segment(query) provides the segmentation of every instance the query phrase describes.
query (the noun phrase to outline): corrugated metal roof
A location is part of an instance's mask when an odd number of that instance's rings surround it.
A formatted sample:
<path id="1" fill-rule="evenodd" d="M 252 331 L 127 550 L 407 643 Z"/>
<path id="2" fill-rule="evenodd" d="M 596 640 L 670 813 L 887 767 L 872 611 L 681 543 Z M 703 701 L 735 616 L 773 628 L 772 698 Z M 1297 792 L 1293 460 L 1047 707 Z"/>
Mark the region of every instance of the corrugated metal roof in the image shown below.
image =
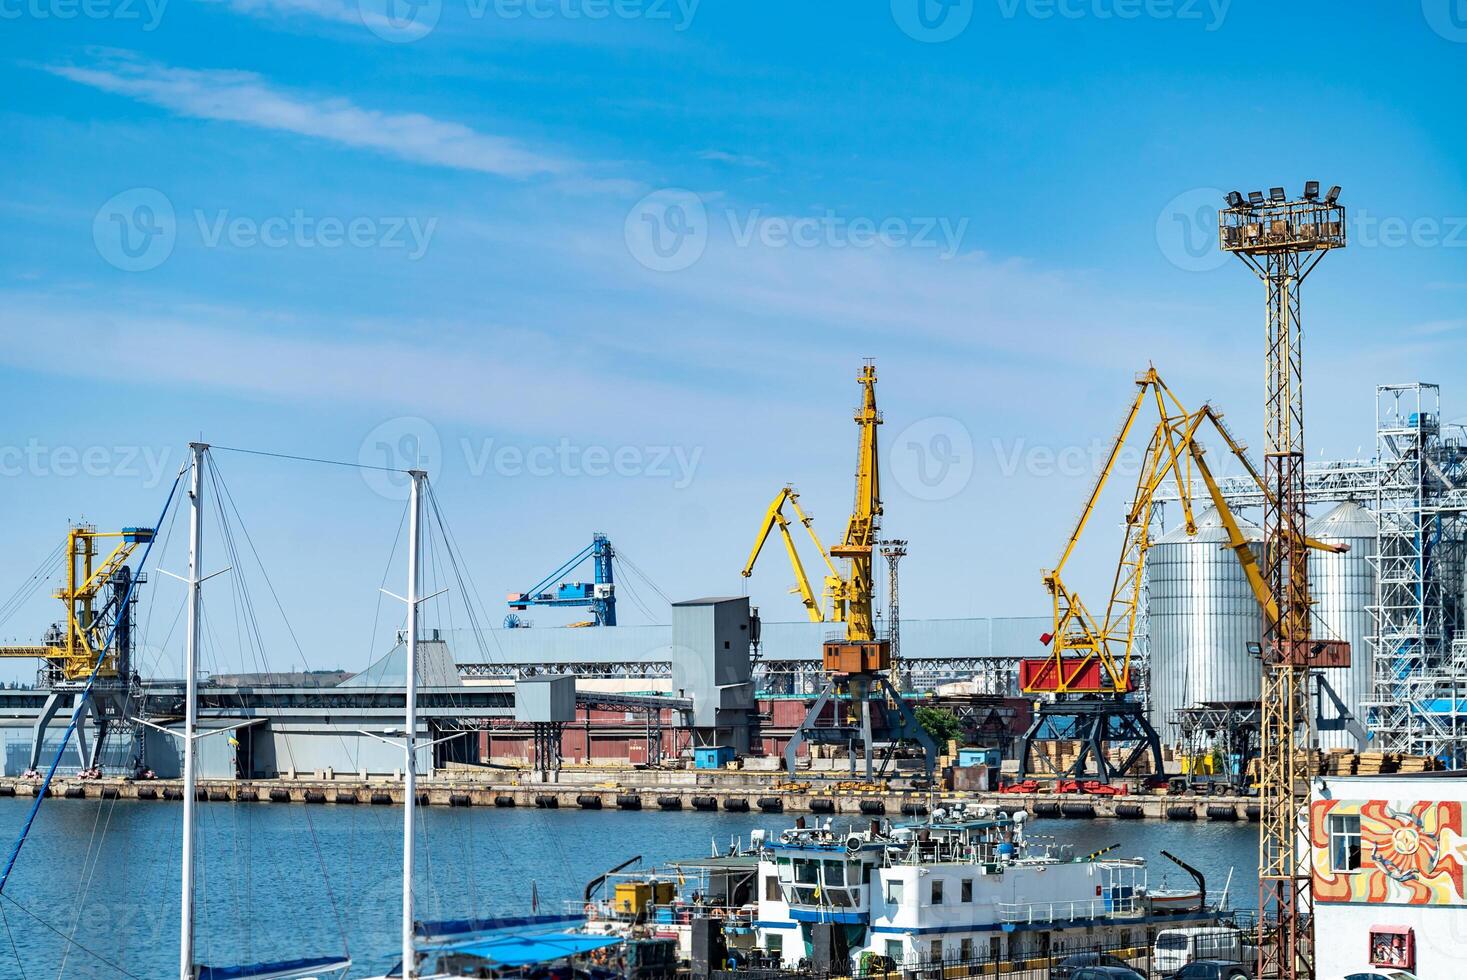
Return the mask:
<path id="1" fill-rule="evenodd" d="M 1228 537 L 1219 514 L 1215 508 L 1209 508 L 1196 517 L 1197 534 L 1187 535 L 1185 525 L 1180 524 L 1157 540 L 1154 544 L 1197 543 L 1227 543 Z M 1262 530 L 1254 523 L 1234 515 L 1237 523 L 1246 540 L 1251 541 L 1263 541 Z"/>

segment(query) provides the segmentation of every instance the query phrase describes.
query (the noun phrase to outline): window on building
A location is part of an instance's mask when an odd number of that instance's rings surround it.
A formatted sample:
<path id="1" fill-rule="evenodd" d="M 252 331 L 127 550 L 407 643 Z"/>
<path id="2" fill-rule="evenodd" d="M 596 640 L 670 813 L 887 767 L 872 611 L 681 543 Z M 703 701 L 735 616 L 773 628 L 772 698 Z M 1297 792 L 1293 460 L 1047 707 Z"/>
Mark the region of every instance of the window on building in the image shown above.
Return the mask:
<path id="1" fill-rule="evenodd" d="M 781 901 L 781 893 L 779 885 L 779 878 L 775 875 L 765 876 L 765 881 L 764 898 L 769 901 Z"/>
<path id="2" fill-rule="evenodd" d="M 887 904 L 896 906 L 900 906 L 903 902 L 904 898 L 904 883 L 898 879 L 887 883 L 886 900 Z"/>
<path id="3" fill-rule="evenodd" d="M 929 954 L 929 959 L 933 962 L 941 962 L 944 954 L 943 949 L 943 941 L 939 939 L 930 941 Z"/>
<path id="4" fill-rule="evenodd" d="M 885 955 L 896 964 L 903 964 L 905 957 L 904 944 L 902 940 L 896 939 L 888 939 L 885 943 Z"/>
<path id="5" fill-rule="evenodd" d="M 961 884 L 961 902 L 970 904 L 973 900 L 973 889 L 974 883 L 972 879 L 964 879 Z"/>
<path id="6" fill-rule="evenodd" d="M 960 948 L 959 955 L 961 960 L 965 962 L 973 960 L 973 940 L 970 938 L 963 938 L 960 942 Z"/>
<path id="7" fill-rule="evenodd" d="M 934 879 L 931 883 L 930 904 L 935 905 L 943 904 L 943 881 L 939 879 Z"/>
<path id="8" fill-rule="evenodd" d="M 1333 814 L 1328 817 L 1329 844 L 1331 869 L 1336 872 L 1343 872 L 1359 870 L 1361 866 L 1361 832 L 1359 815 Z"/>
<path id="9" fill-rule="evenodd" d="M 783 936 L 777 933 L 773 933 L 768 936 L 767 943 L 767 948 L 769 952 L 778 956 L 782 955 L 783 947 Z"/>

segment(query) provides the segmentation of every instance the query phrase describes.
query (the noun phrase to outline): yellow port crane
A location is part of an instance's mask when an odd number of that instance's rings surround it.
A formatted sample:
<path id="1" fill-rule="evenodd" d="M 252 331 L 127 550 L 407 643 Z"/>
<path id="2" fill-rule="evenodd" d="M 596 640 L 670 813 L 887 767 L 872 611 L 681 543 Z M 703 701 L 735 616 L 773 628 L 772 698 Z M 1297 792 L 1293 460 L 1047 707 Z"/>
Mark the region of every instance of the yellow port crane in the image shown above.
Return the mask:
<path id="1" fill-rule="evenodd" d="M 844 579 L 838 572 L 830 555 L 815 532 L 812 519 L 798 504 L 799 493 L 790 485 L 786 485 L 776 496 L 767 511 L 746 564 L 741 573 L 744 578 L 749 578 L 771 532 L 778 528 L 796 579 L 796 586 L 789 591 L 799 594 L 811 622 L 845 622 L 847 604 Z M 822 597 L 816 597 L 790 531 L 790 521 L 782 511 L 787 502 L 792 508 L 798 521 L 806 530 L 827 568 Z"/>
<path id="2" fill-rule="evenodd" d="M 874 363 L 867 361 L 857 379 L 863 390 L 863 400 L 854 417 L 859 433 L 854 502 L 841 542 L 830 549 L 830 556 L 849 559 L 849 573 L 844 582 L 843 594 L 846 605 L 846 639 L 853 643 L 868 643 L 876 639 L 873 611 L 873 579 L 874 549 L 878 538 L 879 520 L 883 512 L 880 491 L 877 431 L 883 420 L 876 406 L 875 387 L 877 378 Z"/>
<path id="3" fill-rule="evenodd" d="M 891 665 L 889 641 L 878 636 L 873 615 L 874 555 L 882 512 L 877 429 L 883 422 L 874 397 L 877 378 L 874 362 L 866 361 L 856 378 L 863 395 L 854 415 L 858 430 L 854 502 L 840 542 L 826 551 L 798 500 L 798 493 L 786 485 L 769 507 L 742 575 L 748 577 L 771 532 L 778 527 L 795 572 L 799 594 L 811 622 L 844 622 L 843 633 L 824 638 L 821 657 L 827 681 L 785 749 L 786 766 L 792 774 L 796 770 L 798 748 L 805 740 L 861 745 L 867 781 L 873 778 L 873 703 L 883 706 L 882 725 L 887 746 L 913 741 L 924 749 L 929 775 L 936 758 L 936 747 L 885 673 Z M 788 518 L 782 512 L 787 502 L 806 529 L 827 567 L 822 600 L 816 597 L 795 548 Z M 834 725 L 820 725 L 822 712 L 835 701 Z M 846 559 L 848 569 L 842 575 L 834 559 Z M 856 757 L 853 752 L 851 773 L 855 773 Z"/>
<path id="4" fill-rule="evenodd" d="M 1160 745 L 1140 706 L 1124 697 L 1135 688 L 1132 665 L 1146 556 L 1149 549 L 1155 495 L 1169 480 L 1175 483 L 1187 535 L 1195 534 L 1194 480 L 1201 480 L 1253 593 L 1270 624 L 1278 619 L 1278 605 L 1259 567 L 1258 560 L 1209 467 L 1198 431 L 1208 423 L 1268 500 L 1271 496 L 1260 473 L 1211 405 L 1189 412 L 1152 367 L 1136 376 L 1137 393 L 1055 566 L 1043 574 L 1051 600 L 1054 627 L 1043 639 L 1050 647 L 1049 656 L 1020 661 L 1020 688 L 1027 694 L 1044 694 L 1054 699 L 1041 706 L 1022 743 L 1020 776 L 1027 774 L 1031 743 L 1048 737 L 1077 738 L 1085 744 L 1070 773 L 1082 775 L 1090 754 L 1103 781 L 1123 773 L 1150 749 L 1155 773 L 1160 771 Z M 1157 420 L 1141 460 L 1133 499 L 1126 513 L 1123 544 L 1103 617 L 1096 617 L 1063 579 L 1063 571 L 1097 510 L 1099 498 L 1118 467 L 1124 449 L 1148 401 L 1157 409 Z M 1113 770 L 1103 752 L 1106 742 L 1136 742 L 1136 749 Z M 1337 552 L 1345 547 L 1308 540 L 1307 546 Z"/>
<path id="5" fill-rule="evenodd" d="M 121 608 L 131 576 L 127 563 L 138 546 L 152 540 L 154 532 L 151 528 L 128 527 L 116 532 L 98 532 L 93 526 L 76 525 L 68 531 L 65 584 L 53 594 L 66 608 L 66 619 L 52 627 L 44 644 L 0 646 L 0 657 L 42 659 L 49 665 L 53 681 L 74 684 L 85 682 L 96 667 L 99 677 L 114 678 L 130 666 L 119 662 L 118 651 L 127 652 L 130 636 L 115 637 L 110 647 L 107 643 L 113 622 L 120 622 L 124 631 L 127 624 L 126 610 Z M 105 558 L 99 559 L 104 542 L 116 539 L 116 544 Z"/>
<path id="6" fill-rule="evenodd" d="M 875 398 L 876 371 L 873 363 L 867 362 L 856 379 L 862 387 L 862 402 L 853 416 L 859 430 L 854 505 L 840 542 L 827 550 L 814 529 L 812 520 L 799 504 L 799 493 L 787 484 L 769 505 L 741 576 L 749 578 L 771 532 L 778 528 L 797 582 L 791 592 L 799 594 L 811 622 L 845 622 L 847 640 L 857 644 L 876 640 L 873 612 L 874 552 L 882 509 L 879 476 L 877 428 L 882 422 Z M 805 529 L 826 567 L 822 595 L 817 598 L 796 548 L 790 528 L 791 521 L 783 512 L 787 502 Z M 848 571 L 843 575 L 834 563 L 836 558 L 848 559 Z"/>

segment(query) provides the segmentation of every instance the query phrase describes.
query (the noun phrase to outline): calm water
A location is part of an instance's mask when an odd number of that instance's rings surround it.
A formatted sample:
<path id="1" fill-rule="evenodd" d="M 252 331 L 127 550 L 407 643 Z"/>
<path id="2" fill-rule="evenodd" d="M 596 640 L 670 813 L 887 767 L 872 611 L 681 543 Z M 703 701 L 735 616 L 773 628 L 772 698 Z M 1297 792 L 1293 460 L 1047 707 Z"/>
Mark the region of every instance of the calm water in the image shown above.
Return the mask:
<path id="1" fill-rule="evenodd" d="M 350 950 L 358 977 L 394 965 L 400 888 L 401 811 L 396 808 L 202 804 L 198 959 L 217 966 Z M 8 933 L 0 930 L 0 978 L 176 976 L 180 807 L 172 804 L 58 800 L 47 802 L 4 895 L 26 908 L 0 901 Z M 636 854 L 651 862 L 706 854 L 715 839 L 723 847 L 756 826 L 779 830 L 794 819 L 753 814 L 507 810 L 434 808 L 422 812 L 420 918 L 528 913 L 532 881 L 537 884 L 543 911 L 559 910 L 563 901 L 578 901 L 587 878 Z M 1235 902 L 1252 906 L 1255 897 L 1256 828 L 1248 825 L 1156 824 L 1050 820 L 1031 823 L 1031 833 L 1073 841 L 1079 854 L 1120 842 L 1119 854 L 1150 858 L 1154 886 L 1170 863 L 1159 855 L 1164 848 L 1198 866 L 1218 891 L 1232 867 Z M 31 801 L 0 799 L 0 835 L 6 850 Z M 1189 880 L 1173 867 L 1167 881 L 1180 886 Z M 68 943 L 50 929 L 72 937 L 96 956 Z"/>

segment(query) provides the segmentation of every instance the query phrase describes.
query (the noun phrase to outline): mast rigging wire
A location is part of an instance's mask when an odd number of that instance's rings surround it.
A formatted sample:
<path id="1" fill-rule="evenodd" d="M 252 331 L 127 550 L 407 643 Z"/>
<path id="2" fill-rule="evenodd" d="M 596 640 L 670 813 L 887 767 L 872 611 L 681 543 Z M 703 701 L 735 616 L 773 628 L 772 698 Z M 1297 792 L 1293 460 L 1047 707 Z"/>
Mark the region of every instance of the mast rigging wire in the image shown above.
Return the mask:
<path id="1" fill-rule="evenodd" d="M 117 619 L 113 623 L 85 685 L 76 699 L 71 718 L 56 754 L 36 794 L 34 801 L 10 852 L 4 869 L 0 876 L 0 896 L 4 896 L 4 890 L 54 778 L 63 754 L 76 730 L 81 713 L 90 699 L 96 680 L 121 620 Z M 181 468 L 170 490 L 155 527 L 161 525 L 173 503 L 184 472 Z M 144 569 L 156 539 L 155 535 L 149 539 L 137 566 L 139 570 Z M 133 596 L 138 581 L 135 576 L 129 583 L 121 605 L 124 609 Z"/>

